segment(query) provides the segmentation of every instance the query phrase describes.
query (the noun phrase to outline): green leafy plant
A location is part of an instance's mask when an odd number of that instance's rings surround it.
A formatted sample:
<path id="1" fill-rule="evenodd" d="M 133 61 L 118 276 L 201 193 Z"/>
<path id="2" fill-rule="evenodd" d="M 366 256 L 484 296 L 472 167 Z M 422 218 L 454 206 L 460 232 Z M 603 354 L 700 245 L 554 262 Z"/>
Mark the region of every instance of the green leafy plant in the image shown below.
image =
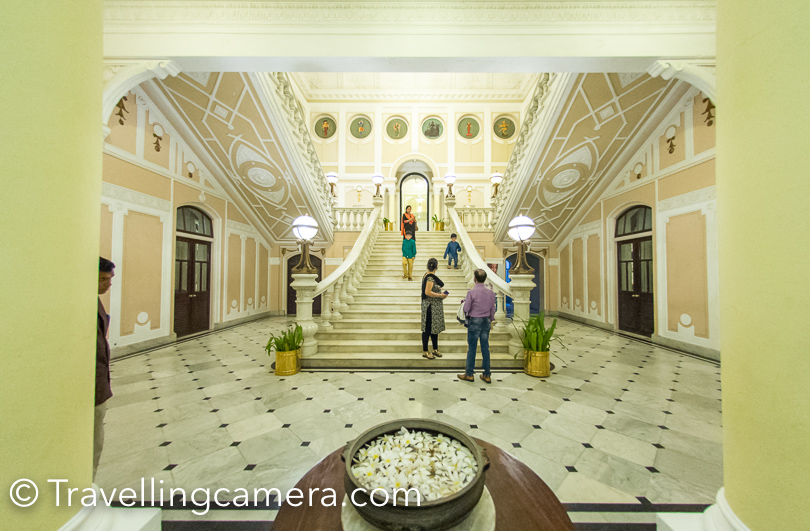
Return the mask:
<path id="1" fill-rule="evenodd" d="M 265 349 L 269 356 L 273 348 L 278 352 L 284 352 L 297 350 L 301 348 L 303 341 L 303 334 L 301 326 L 296 324 L 285 331 L 281 332 L 279 336 L 271 335 Z"/>
<path id="2" fill-rule="evenodd" d="M 544 352 L 550 351 L 550 343 L 555 339 L 563 348 L 567 349 L 567 347 L 558 336 L 553 335 L 557 322 L 556 318 L 553 319 L 551 326 L 547 329 L 545 327 L 545 315 L 543 311 L 538 314 L 530 317 L 529 321 L 524 321 L 525 326 L 523 327 L 522 331 L 518 331 L 522 341 L 524 349 L 529 351 Z"/>
<path id="3" fill-rule="evenodd" d="M 436 223 L 442 222 L 441 221 L 438 217 L 438 216 L 434 214 L 432 218 L 432 221 Z"/>
<path id="4" fill-rule="evenodd" d="M 383 223 L 386 224 L 390 223 L 390 220 L 386 217 L 383 218 Z"/>

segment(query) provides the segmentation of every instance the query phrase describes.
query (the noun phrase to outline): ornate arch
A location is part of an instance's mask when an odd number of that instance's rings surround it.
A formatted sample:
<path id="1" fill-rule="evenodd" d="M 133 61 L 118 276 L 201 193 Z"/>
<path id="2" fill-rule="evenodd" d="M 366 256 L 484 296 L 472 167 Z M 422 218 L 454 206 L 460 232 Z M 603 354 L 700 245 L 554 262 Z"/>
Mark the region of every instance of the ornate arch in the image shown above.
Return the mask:
<path id="1" fill-rule="evenodd" d="M 165 59 L 156 60 L 104 60 L 102 112 L 102 124 L 106 125 L 118 101 L 134 87 L 152 78 L 164 79 L 169 76 L 177 76 L 181 71 L 181 67 L 173 61 Z"/>
<path id="2" fill-rule="evenodd" d="M 647 69 L 647 73 L 652 77 L 660 77 L 665 80 L 675 78 L 686 82 L 701 90 L 710 100 L 714 104 L 716 104 L 716 88 L 715 65 L 714 60 L 706 61 L 699 61 L 693 60 L 689 61 L 667 60 L 657 60 Z"/>

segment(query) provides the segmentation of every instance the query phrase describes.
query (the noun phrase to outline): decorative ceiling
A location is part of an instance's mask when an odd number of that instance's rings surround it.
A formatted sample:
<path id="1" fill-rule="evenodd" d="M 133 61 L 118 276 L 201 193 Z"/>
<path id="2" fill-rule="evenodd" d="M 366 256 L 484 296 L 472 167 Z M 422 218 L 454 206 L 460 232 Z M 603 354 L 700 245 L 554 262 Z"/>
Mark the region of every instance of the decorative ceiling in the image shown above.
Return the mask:
<path id="1" fill-rule="evenodd" d="M 571 229 L 569 225 L 588 209 L 616 173 L 615 165 L 622 163 L 624 157 L 628 157 L 641 141 L 639 131 L 651 124 L 650 117 L 669 111 L 674 103 L 666 103 L 678 82 L 652 78 L 646 74 L 624 74 L 600 73 L 577 76 L 545 143 L 541 146 L 538 160 L 522 190 L 514 190 L 512 197 L 517 198 L 512 210 L 529 216 L 535 221 L 537 229 L 536 237 L 544 241 L 556 241 Z"/>
<path id="2" fill-rule="evenodd" d="M 400 73 L 396 72 L 348 73 L 319 72 L 317 73 L 296 73 L 291 75 L 307 102 L 328 101 L 457 100 L 478 101 L 519 102 L 526 98 L 536 82 L 537 74 L 501 73 Z"/>
<path id="3" fill-rule="evenodd" d="M 184 73 L 177 76 L 154 82 L 171 109 L 162 109 L 167 116 L 175 115 L 190 129 L 194 137 L 211 157 L 220 171 L 214 173 L 225 177 L 223 185 L 247 204 L 257 219 L 276 241 L 295 241 L 290 229 L 293 219 L 304 214 L 316 216 L 316 210 L 302 185 L 291 161 L 292 156 L 284 151 L 279 134 L 271 122 L 268 108 L 263 103 L 251 73 Z"/>

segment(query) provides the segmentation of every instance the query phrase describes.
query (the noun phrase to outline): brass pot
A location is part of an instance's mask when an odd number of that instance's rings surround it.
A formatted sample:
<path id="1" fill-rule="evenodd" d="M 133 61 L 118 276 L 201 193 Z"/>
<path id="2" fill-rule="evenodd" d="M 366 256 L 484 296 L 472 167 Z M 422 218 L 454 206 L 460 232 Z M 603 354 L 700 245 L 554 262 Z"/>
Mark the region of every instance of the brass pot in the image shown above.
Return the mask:
<path id="1" fill-rule="evenodd" d="M 394 231 L 394 223 L 392 222 L 385 223 L 384 221 L 384 230 L 387 231 Z"/>
<path id="2" fill-rule="evenodd" d="M 434 222 L 434 230 L 437 231 L 444 231 L 445 229 L 445 222 L 443 221 L 439 222 Z"/>
<path id="3" fill-rule="evenodd" d="M 550 354 L 548 351 L 542 352 L 526 350 L 524 358 L 524 370 L 525 374 L 535 377 L 548 377 L 550 374 Z"/>
<path id="4" fill-rule="evenodd" d="M 276 351 L 275 375 L 280 376 L 288 376 L 293 375 L 299 372 L 301 367 L 300 360 L 300 349 L 290 351 Z"/>
<path id="5" fill-rule="evenodd" d="M 372 427 L 347 444 L 341 456 L 344 463 L 344 485 L 347 494 L 354 493 L 353 497 L 349 496 L 350 501 L 365 520 L 378 528 L 389 531 L 440 531 L 455 526 L 466 518 L 475 507 L 483 492 L 486 472 L 490 465 L 485 449 L 478 445 L 470 436 L 448 424 L 428 419 L 411 419 L 395 420 Z M 371 502 L 370 493 L 360 485 L 353 475 L 351 469 L 353 457 L 365 444 L 381 435 L 398 432 L 403 427 L 412 430 L 426 431 L 434 434 L 441 433 L 449 436 L 457 440 L 471 451 L 478 464 L 478 470 L 472 481 L 459 491 L 449 496 L 431 501 L 423 501 L 418 506 L 414 502 L 404 505 L 402 499 L 396 504 L 393 499 L 388 499 L 385 504 L 377 505 Z"/>

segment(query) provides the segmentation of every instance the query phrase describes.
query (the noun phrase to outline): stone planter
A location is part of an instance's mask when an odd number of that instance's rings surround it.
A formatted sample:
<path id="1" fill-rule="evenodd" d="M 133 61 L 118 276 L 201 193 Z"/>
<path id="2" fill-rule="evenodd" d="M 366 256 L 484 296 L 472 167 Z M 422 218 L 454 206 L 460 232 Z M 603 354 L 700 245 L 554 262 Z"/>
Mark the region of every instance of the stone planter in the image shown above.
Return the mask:
<path id="1" fill-rule="evenodd" d="M 548 377 L 550 374 L 550 355 L 549 351 L 541 352 L 525 350 L 524 355 L 524 370 L 525 374 L 535 377 Z"/>
<path id="2" fill-rule="evenodd" d="M 354 492 L 354 496 L 349 498 L 355 509 L 366 521 L 383 530 L 396 531 L 441 531 L 457 525 L 467 517 L 479 501 L 483 492 L 486 473 L 490 463 L 485 451 L 470 436 L 448 424 L 428 419 L 400 419 L 378 425 L 369 429 L 347 444 L 341 457 L 344 462 L 344 485 L 347 494 Z M 478 464 L 478 470 L 473 480 L 463 488 L 454 494 L 432 501 L 422 501 L 420 506 L 413 502 L 405 506 L 401 499 L 397 504 L 391 498 L 385 504 L 379 505 L 382 500 L 374 499 L 378 505 L 373 504 L 368 491 L 360 486 L 351 471 L 352 460 L 360 448 L 379 436 L 389 433 L 395 433 L 403 427 L 409 430 L 425 431 L 435 434 L 442 433 L 457 440 L 471 451 Z"/>
<path id="3" fill-rule="evenodd" d="M 280 376 L 286 376 L 293 375 L 299 372 L 301 367 L 300 360 L 301 349 L 291 351 L 276 351 L 275 375 Z"/>

